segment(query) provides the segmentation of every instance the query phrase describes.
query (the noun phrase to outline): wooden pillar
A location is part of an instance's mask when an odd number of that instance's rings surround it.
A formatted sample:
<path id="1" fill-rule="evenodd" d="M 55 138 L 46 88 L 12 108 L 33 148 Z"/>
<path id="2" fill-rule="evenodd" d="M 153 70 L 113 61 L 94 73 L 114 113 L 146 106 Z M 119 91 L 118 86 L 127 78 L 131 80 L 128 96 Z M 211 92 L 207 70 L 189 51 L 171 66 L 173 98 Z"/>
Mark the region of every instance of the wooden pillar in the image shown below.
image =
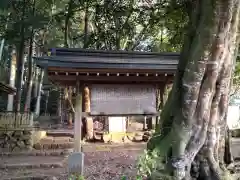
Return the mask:
<path id="1" fill-rule="evenodd" d="M 47 90 L 46 95 L 45 108 L 45 117 L 47 114 L 48 110 L 48 106 L 49 94 L 49 90 Z"/>
<path id="2" fill-rule="evenodd" d="M 86 137 L 88 140 L 92 140 L 93 138 L 93 118 L 91 117 L 87 117 L 86 119 L 85 117 L 86 133 Z M 91 112 L 90 105 L 91 105 L 90 102 L 91 104 L 90 97 L 90 91 L 89 87 L 85 86 L 84 89 L 84 99 L 83 97 L 84 104 L 83 102 L 84 106 L 84 112 Z"/>
<path id="3" fill-rule="evenodd" d="M 162 110 L 165 104 L 166 98 L 165 100 L 164 96 L 166 92 L 165 93 L 166 89 L 166 84 L 162 84 L 164 85 L 160 86 L 160 109 Z"/>
<path id="4" fill-rule="evenodd" d="M 160 84 L 157 84 L 156 87 L 156 111 L 159 112 L 160 112 Z M 155 118 L 155 130 L 157 126 L 158 126 L 160 117 L 158 116 L 156 117 Z"/>
<path id="5" fill-rule="evenodd" d="M 68 93 L 68 100 L 70 107 L 72 107 L 72 98 L 73 90 L 71 86 L 66 90 L 69 91 L 65 93 Z M 72 127 L 73 119 L 73 111 L 71 108 L 70 110 L 68 113 L 68 124 L 71 128 Z"/>
<path id="6" fill-rule="evenodd" d="M 62 115 L 62 90 L 60 87 L 59 92 L 59 98 L 57 102 L 58 103 L 57 106 L 57 113 L 60 118 Z"/>
<path id="7" fill-rule="evenodd" d="M 77 83 L 76 92 L 77 93 L 75 107 L 75 112 L 74 129 L 74 151 L 77 152 L 81 152 L 81 144 L 82 128 L 82 89 L 80 87 L 79 83 Z"/>
<path id="8" fill-rule="evenodd" d="M 147 129 L 147 118 L 148 117 L 144 116 L 144 122 L 143 127 L 143 131 Z"/>

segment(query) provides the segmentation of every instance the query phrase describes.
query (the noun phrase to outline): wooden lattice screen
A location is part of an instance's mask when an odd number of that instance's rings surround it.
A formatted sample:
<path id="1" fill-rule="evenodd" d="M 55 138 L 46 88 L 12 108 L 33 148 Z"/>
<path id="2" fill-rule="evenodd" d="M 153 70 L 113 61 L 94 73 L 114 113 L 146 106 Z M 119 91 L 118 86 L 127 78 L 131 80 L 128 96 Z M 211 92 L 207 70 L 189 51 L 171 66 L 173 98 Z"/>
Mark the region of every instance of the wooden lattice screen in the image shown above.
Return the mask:
<path id="1" fill-rule="evenodd" d="M 151 85 L 139 85 L 135 84 L 125 85 L 97 84 L 91 86 L 91 113 L 118 114 L 144 114 L 148 113 L 151 114 L 156 113 L 156 90 L 155 86 Z"/>

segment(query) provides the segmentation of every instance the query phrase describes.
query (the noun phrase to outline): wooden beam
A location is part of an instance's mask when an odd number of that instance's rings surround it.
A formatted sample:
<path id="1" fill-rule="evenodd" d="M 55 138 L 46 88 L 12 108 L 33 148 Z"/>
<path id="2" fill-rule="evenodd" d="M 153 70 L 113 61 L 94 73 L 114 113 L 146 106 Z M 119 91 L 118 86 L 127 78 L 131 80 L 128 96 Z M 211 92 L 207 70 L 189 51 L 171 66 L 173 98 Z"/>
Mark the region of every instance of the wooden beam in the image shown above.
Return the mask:
<path id="1" fill-rule="evenodd" d="M 128 114 L 124 113 L 112 114 L 99 113 L 83 112 L 81 113 L 82 117 L 124 117 L 122 116 L 130 117 L 128 116 L 135 117 L 142 117 L 142 116 L 146 117 L 144 116 L 149 117 L 155 117 L 160 115 L 160 112 L 152 113 L 148 113 L 136 114 L 132 113 L 134 114 Z"/>
<path id="2" fill-rule="evenodd" d="M 83 81 L 85 80 L 81 81 L 81 83 L 86 84 L 86 83 L 90 85 L 93 84 L 123 84 L 121 85 L 132 84 L 146 84 L 150 85 L 148 84 L 156 85 L 158 83 L 162 83 L 162 81 L 160 82 L 149 82 L 145 81 L 143 82 L 139 82 L 133 81 L 135 82 L 127 81 L 128 82 L 120 81 Z M 76 81 L 75 80 L 73 81 L 58 81 L 54 80 L 53 82 L 50 78 L 51 82 L 51 83 L 56 84 L 58 86 L 66 87 L 67 86 L 74 86 L 76 85 Z M 170 80 L 167 82 L 170 84 L 174 81 Z"/>
<path id="3" fill-rule="evenodd" d="M 120 76 L 120 74 L 119 74 L 116 76 L 84 76 L 78 75 L 80 76 L 67 75 L 69 76 L 63 75 L 54 75 L 48 74 L 49 78 L 53 81 L 92 81 L 99 82 L 97 81 L 113 82 L 117 82 L 115 81 L 122 82 L 160 82 L 166 82 L 167 79 L 170 79 L 174 77 L 170 75 L 168 76 L 149 76 L 151 75 L 145 76 L 139 76 L 141 75 L 135 76 L 128 76 L 126 79 L 126 76 Z"/>
<path id="4" fill-rule="evenodd" d="M 171 70 L 171 69 L 162 70 L 150 69 L 86 69 L 70 68 L 52 67 L 48 67 L 47 71 L 60 72 L 69 72 L 90 73 L 117 73 L 115 72 L 124 73 L 155 73 L 164 74 L 166 73 L 171 74 L 175 74 L 176 69 Z"/>

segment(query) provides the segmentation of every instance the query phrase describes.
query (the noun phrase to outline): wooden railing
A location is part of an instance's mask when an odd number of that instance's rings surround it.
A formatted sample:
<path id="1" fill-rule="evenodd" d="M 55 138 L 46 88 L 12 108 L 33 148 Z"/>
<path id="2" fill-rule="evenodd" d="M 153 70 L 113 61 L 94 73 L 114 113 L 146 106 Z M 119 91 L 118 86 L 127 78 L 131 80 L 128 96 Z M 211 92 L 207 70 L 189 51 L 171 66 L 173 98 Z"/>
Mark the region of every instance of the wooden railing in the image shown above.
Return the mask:
<path id="1" fill-rule="evenodd" d="M 26 112 L 9 112 L 5 111 L 7 112 L 0 112 L 0 127 L 5 128 L 26 128 L 33 127 L 33 114 Z"/>

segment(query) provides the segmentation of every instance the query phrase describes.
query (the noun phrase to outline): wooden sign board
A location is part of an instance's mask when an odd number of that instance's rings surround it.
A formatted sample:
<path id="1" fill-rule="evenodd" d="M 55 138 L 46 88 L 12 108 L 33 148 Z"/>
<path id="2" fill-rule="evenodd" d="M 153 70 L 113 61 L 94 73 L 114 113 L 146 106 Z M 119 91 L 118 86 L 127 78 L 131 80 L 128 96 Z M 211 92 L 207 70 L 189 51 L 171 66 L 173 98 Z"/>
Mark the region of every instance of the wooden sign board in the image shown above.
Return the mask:
<path id="1" fill-rule="evenodd" d="M 112 114 L 145 114 L 147 113 L 152 114 L 156 113 L 156 89 L 154 85 L 142 85 L 132 84 L 128 85 L 108 84 L 95 84 L 90 87 L 91 97 L 91 113 L 98 114 L 102 113 L 111 115 Z"/>

